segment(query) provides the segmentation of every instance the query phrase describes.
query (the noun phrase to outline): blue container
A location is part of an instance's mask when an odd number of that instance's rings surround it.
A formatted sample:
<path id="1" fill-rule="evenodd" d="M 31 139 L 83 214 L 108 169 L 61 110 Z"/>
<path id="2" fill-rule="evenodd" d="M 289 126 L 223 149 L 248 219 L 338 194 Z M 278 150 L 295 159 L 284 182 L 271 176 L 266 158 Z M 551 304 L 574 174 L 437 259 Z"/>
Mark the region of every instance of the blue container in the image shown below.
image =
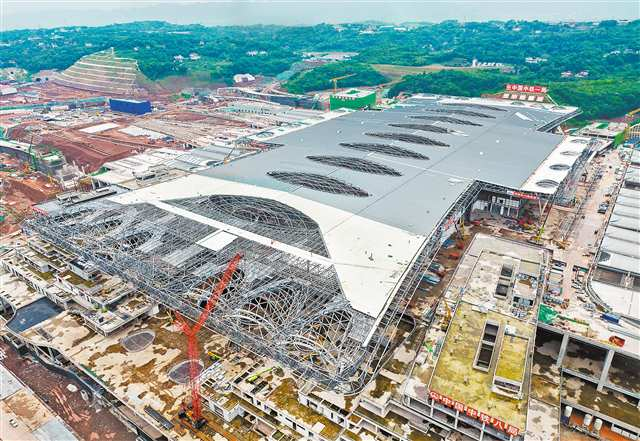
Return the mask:
<path id="1" fill-rule="evenodd" d="M 604 320 L 612 323 L 617 324 L 619 323 L 620 316 L 616 314 L 612 313 L 605 313 L 600 317 Z"/>
<path id="2" fill-rule="evenodd" d="M 134 100 L 121 99 L 117 99 L 109 98 L 109 104 L 111 111 L 118 112 L 128 113 L 138 115 L 140 115 L 151 112 L 151 104 L 149 100 L 144 101 Z"/>

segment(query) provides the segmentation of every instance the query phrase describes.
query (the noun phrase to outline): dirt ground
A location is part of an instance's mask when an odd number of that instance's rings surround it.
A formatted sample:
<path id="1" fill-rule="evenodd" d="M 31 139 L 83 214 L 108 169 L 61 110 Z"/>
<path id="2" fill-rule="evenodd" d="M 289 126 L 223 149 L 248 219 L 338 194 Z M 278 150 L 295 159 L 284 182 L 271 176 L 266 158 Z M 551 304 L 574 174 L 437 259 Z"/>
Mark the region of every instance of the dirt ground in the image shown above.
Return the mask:
<path id="1" fill-rule="evenodd" d="M 55 372 L 50 371 L 41 364 L 21 356 L 8 344 L 0 341 L 0 347 L 7 355 L 2 364 L 24 383 L 57 414 L 85 441 L 135 441 L 136 435 L 128 430 L 126 426 L 108 411 L 103 408 L 97 410 L 91 407 L 82 399 L 80 391 L 82 388 L 81 384 Z M 71 392 L 66 388 L 70 384 L 76 387 L 77 392 Z"/>

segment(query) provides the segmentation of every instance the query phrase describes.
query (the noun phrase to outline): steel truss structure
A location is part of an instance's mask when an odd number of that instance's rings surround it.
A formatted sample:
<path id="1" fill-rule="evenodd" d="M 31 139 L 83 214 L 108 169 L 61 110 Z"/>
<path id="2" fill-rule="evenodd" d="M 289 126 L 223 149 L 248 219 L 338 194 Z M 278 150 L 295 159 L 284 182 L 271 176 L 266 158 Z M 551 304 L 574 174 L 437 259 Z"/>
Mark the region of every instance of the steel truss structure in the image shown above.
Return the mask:
<path id="1" fill-rule="evenodd" d="M 574 163 L 570 171 L 559 187 L 556 194 L 556 203 L 566 207 L 574 205 L 577 188 L 585 169 L 585 167 L 590 159 L 596 152 L 598 145 L 598 143 L 591 140 Z M 579 142 L 583 140 L 575 140 Z"/>
<path id="2" fill-rule="evenodd" d="M 361 390 L 392 346 L 404 308 L 417 283 L 420 274 L 411 274 L 412 283 L 404 282 L 382 317 L 372 317 L 353 309 L 343 293 L 333 266 L 312 261 L 239 236 L 224 246 L 206 247 L 207 241 L 220 232 L 215 227 L 147 203 L 120 205 L 106 200 L 72 207 L 48 216 L 44 215 L 29 220 L 23 225 L 26 234 L 36 234 L 55 245 L 89 261 L 102 271 L 119 276 L 159 303 L 193 319 L 199 317 L 212 285 L 219 280 L 228 262 L 240 252 L 243 256 L 232 281 L 219 298 L 217 306 L 205 323 L 206 327 L 228 337 L 236 343 L 261 355 L 275 359 L 305 378 L 314 380 L 325 387 L 348 393 Z M 241 196 L 194 197 L 172 202 L 176 210 L 191 208 L 195 217 L 206 215 L 214 219 L 224 219 L 227 224 L 240 226 L 266 237 L 275 237 L 313 252 L 326 253 L 316 223 L 296 210 L 278 202 Z"/>
<path id="3" fill-rule="evenodd" d="M 292 207 L 270 199 L 236 195 L 202 196 L 165 202 L 168 208 L 147 203 L 123 205 L 107 201 L 96 201 L 68 208 L 51 215 L 42 215 L 26 221 L 23 228 L 27 234 L 36 234 L 55 245 L 87 260 L 106 273 L 118 275 L 157 302 L 195 320 L 200 314 L 213 284 L 217 283 L 229 261 L 238 253 L 243 255 L 231 282 L 219 298 L 216 308 L 204 323 L 206 327 L 259 354 L 276 360 L 306 379 L 346 394 L 359 392 L 389 358 L 404 336 L 400 322 L 413 321 L 404 313 L 424 273 L 443 242 L 447 225 L 464 215 L 482 190 L 504 190 L 478 181 L 473 181 L 441 219 L 437 227 L 405 270 L 405 275 L 385 311 L 377 318 L 354 310 L 343 293 L 334 266 L 287 253 L 269 245 L 269 241 L 279 241 L 320 256 L 328 256 L 319 228 L 312 219 Z M 221 243 L 214 238 L 223 232 L 198 217 L 242 229 L 265 238 L 263 243 L 235 235 Z"/>

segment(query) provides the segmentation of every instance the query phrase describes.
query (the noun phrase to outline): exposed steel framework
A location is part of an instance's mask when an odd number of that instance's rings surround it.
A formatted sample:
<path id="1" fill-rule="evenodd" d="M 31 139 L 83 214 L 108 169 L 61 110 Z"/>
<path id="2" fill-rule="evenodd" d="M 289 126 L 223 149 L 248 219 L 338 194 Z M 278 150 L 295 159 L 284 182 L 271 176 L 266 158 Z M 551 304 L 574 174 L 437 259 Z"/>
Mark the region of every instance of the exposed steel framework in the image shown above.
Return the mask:
<path id="1" fill-rule="evenodd" d="M 307 259 L 240 236 L 214 249 L 206 246 L 207 240 L 221 231 L 190 216 L 199 216 L 237 226 L 266 238 L 273 238 L 318 255 L 328 254 L 317 224 L 299 211 L 277 201 L 237 195 L 218 197 L 205 196 L 171 201 L 164 209 L 149 203 L 123 205 L 108 201 L 98 201 L 71 207 L 59 212 L 34 218 L 25 223 L 24 230 L 90 262 L 102 271 L 119 276 L 159 303 L 196 321 L 206 304 L 211 285 L 220 279 L 229 261 L 238 253 L 244 255 L 227 287 L 218 298 L 215 308 L 204 321 L 204 326 L 259 354 L 276 360 L 306 379 L 314 380 L 325 387 L 350 392 L 360 390 L 398 342 L 398 327 L 408 300 L 428 262 L 415 263 L 381 316 L 373 317 L 353 308 L 344 294 L 333 264 Z"/>

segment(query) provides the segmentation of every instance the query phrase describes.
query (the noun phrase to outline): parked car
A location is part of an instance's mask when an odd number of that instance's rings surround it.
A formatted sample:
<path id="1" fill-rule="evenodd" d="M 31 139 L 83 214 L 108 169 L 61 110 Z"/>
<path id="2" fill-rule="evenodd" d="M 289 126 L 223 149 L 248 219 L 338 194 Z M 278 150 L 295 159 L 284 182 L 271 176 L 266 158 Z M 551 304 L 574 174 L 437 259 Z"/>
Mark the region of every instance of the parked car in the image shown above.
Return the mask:
<path id="1" fill-rule="evenodd" d="M 422 281 L 423 281 L 428 284 L 433 285 L 437 285 L 441 280 L 442 279 L 435 274 L 430 272 L 425 272 L 422 276 Z"/>
<path id="2" fill-rule="evenodd" d="M 429 266 L 428 270 L 436 274 L 440 277 L 442 277 L 445 273 L 445 268 L 441 263 L 433 261 Z"/>
<path id="3" fill-rule="evenodd" d="M 607 203 L 601 203 L 598 207 L 598 208 L 597 212 L 603 214 L 608 210 L 609 204 Z"/>

